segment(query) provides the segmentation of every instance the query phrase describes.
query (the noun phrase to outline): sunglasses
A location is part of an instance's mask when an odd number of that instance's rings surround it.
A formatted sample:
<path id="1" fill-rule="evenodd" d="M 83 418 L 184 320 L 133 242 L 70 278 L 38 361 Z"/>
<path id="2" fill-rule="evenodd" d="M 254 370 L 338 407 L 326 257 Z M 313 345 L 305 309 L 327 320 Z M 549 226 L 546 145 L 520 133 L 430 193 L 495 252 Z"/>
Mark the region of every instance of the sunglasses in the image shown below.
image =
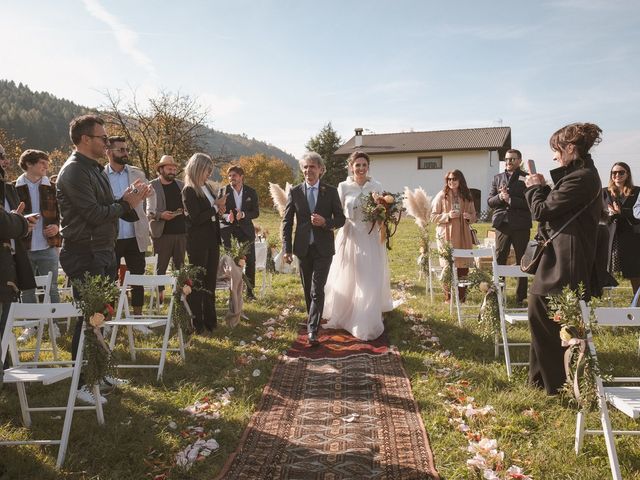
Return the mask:
<path id="1" fill-rule="evenodd" d="M 611 174 L 612 177 L 619 176 L 624 176 L 627 174 L 626 170 L 615 170 L 617 171 L 612 171 Z"/>

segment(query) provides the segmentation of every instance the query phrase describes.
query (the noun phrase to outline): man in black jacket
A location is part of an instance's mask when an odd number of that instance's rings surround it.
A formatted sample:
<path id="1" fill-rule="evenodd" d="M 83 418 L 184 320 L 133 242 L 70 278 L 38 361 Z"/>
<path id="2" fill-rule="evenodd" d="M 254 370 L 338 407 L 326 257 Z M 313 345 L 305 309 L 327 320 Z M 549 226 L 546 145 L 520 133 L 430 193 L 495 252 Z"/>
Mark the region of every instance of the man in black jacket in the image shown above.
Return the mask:
<path id="1" fill-rule="evenodd" d="M 512 244 L 515 252 L 516 263 L 519 264 L 529 239 L 532 225 L 531 214 L 524 195 L 526 189 L 524 180 L 527 174 L 520 169 L 522 158 L 520 150 L 510 149 L 505 156 L 505 171 L 495 176 L 493 180 L 491 190 L 487 202 L 493 210 L 492 224 L 496 232 L 496 249 L 497 263 L 505 266 Z M 515 299 L 521 305 L 527 297 L 527 278 L 519 278 Z"/>
<path id="2" fill-rule="evenodd" d="M 75 150 L 67 160 L 59 172 L 56 185 L 58 202 L 61 218 L 62 249 L 60 253 L 60 264 L 71 281 L 83 279 L 85 273 L 108 276 L 116 280 L 115 244 L 118 234 L 118 218 L 135 222 L 138 218 L 134 208 L 148 196 L 150 187 L 138 180 L 128 188 L 120 199 L 115 201 L 108 178 L 99 160 L 104 159 L 109 143 L 103 120 L 95 115 L 85 115 L 73 119 L 70 124 L 70 134 Z M 81 383 L 77 398 L 87 403 L 95 403 L 91 388 Z M 76 356 L 83 322 L 77 322 L 72 343 L 72 358 Z M 105 404 L 107 400 L 101 397 L 100 401 Z"/>
<path id="3" fill-rule="evenodd" d="M 258 196 L 254 189 L 244 184 L 244 168 L 233 164 L 227 171 L 229 183 L 219 196 L 226 195 L 226 211 L 221 220 L 221 235 L 225 248 L 229 249 L 231 245 L 231 237 L 235 238 L 241 243 L 249 242 L 249 249 L 246 260 L 246 274 L 250 283 L 247 287 L 247 295 L 248 299 L 254 299 L 255 275 L 256 262 L 255 251 L 255 229 L 252 220 L 259 216 Z"/>

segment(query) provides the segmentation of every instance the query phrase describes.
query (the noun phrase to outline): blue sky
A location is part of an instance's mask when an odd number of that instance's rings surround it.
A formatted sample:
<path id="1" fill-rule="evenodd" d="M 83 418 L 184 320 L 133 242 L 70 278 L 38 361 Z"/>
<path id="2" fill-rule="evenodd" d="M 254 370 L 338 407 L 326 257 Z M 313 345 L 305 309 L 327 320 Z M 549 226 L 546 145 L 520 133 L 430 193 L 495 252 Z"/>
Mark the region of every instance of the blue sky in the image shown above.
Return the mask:
<path id="1" fill-rule="evenodd" d="M 195 96 L 210 109 L 211 127 L 267 141 L 297 156 L 304 152 L 304 143 L 329 120 L 346 141 L 357 126 L 378 133 L 510 125 L 513 146 L 537 161 L 540 172 L 553 167 L 547 138 L 559 127 L 575 121 L 592 121 L 604 128 L 604 141 L 593 152 L 605 177 L 613 161 L 629 162 L 640 184 L 640 22 L 640 2 L 609 0 L 494 1 L 370 1 L 182 0 L 178 2 L 90 0 L 3 0 L 0 17 L 0 78 L 11 79 L 85 105 L 96 106 L 104 102 L 102 91 L 135 88 L 142 97 L 162 88 Z"/>

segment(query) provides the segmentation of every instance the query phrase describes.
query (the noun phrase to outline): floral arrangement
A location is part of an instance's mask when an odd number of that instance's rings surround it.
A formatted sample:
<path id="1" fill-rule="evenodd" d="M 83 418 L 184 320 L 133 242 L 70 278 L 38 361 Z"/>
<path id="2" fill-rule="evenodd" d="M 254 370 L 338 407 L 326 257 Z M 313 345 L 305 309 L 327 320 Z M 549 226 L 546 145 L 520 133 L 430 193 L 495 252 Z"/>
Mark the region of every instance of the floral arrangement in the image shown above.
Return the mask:
<path id="1" fill-rule="evenodd" d="M 417 260 L 417 264 L 419 265 L 420 272 L 426 276 L 428 273 L 429 251 L 429 234 L 427 229 L 420 229 L 420 237 L 419 241 L 420 245 L 419 250 L 419 255 Z"/>
<path id="2" fill-rule="evenodd" d="M 385 243 L 388 250 L 391 250 L 390 239 L 395 233 L 402 214 L 405 209 L 402 204 L 404 196 L 400 193 L 393 194 L 384 190 L 382 193 L 372 192 L 366 195 L 361 195 L 361 207 L 363 212 L 364 222 L 371 222 L 370 234 L 377 224 L 379 225 L 380 239 L 381 243 Z"/>
<path id="3" fill-rule="evenodd" d="M 256 237 L 258 241 L 266 243 L 267 248 L 266 271 L 270 273 L 276 273 L 274 257 L 276 256 L 279 243 L 275 236 L 271 235 L 268 229 L 263 229 L 261 226 L 257 225 L 255 227 Z"/>
<path id="4" fill-rule="evenodd" d="M 73 286 L 78 293 L 79 299 L 73 301 L 76 307 L 82 311 L 85 324 L 85 346 L 84 357 L 87 362 L 84 372 L 87 384 L 92 385 L 96 384 L 113 369 L 112 353 L 102 334 L 102 328 L 106 321 L 110 320 L 114 314 L 113 304 L 118 300 L 119 290 L 116 284 L 108 277 L 99 275 L 93 276 L 86 272 L 82 280 L 73 281 Z"/>
<path id="5" fill-rule="evenodd" d="M 441 242 L 441 245 L 439 249 L 439 256 L 445 261 L 445 265 L 442 270 L 440 277 L 440 280 L 444 287 L 450 288 L 452 280 L 452 274 L 454 261 L 453 258 L 453 249 L 452 245 L 448 242 Z"/>
<path id="6" fill-rule="evenodd" d="M 488 271 L 478 268 L 472 268 L 466 279 L 470 289 L 476 289 L 485 295 L 478 316 L 478 321 L 480 328 L 480 334 L 483 339 L 492 339 L 499 334 L 501 325 L 496 286 L 493 282 L 492 276 Z"/>
<path id="7" fill-rule="evenodd" d="M 193 314 L 186 299 L 194 290 L 211 293 L 204 287 L 202 279 L 206 274 L 205 268 L 185 263 L 179 270 L 174 270 L 173 275 L 176 279 L 176 287 L 172 294 L 174 298 L 173 307 L 174 327 L 180 327 L 184 334 L 188 335 L 194 332 L 193 319 Z"/>
<path id="8" fill-rule="evenodd" d="M 580 300 L 584 298 L 584 286 L 581 282 L 576 291 L 566 286 L 559 295 L 549 296 L 549 316 L 555 322 L 561 325 L 560 336 L 563 346 L 568 348 L 565 353 L 565 368 L 567 379 L 562 391 L 580 408 L 596 408 L 598 400 L 594 374 L 602 375 L 597 360 L 592 356 L 587 344 L 587 336 L 588 330 L 580 308 Z M 595 326 L 595 318 L 592 313 L 596 305 L 595 299 L 591 299 L 591 325 Z"/>

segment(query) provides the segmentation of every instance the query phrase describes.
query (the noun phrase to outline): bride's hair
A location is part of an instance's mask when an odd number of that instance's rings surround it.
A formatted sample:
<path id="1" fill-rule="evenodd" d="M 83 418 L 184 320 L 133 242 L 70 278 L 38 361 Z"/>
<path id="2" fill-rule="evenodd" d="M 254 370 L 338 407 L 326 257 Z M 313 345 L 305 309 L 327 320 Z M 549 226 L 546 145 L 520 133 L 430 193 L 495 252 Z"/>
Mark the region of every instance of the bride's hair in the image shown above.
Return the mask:
<path id="1" fill-rule="evenodd" d="M 346 167 L 349 173 L 353 173 L 352 168 L 353 164 L 355 163 L 357 159 L 361 158 L 365 159 L 368 165 L 370 165 L 370 159 L 367 153 L 366 153 L 362 151 L 354 151 L 348 158 Z"/>

